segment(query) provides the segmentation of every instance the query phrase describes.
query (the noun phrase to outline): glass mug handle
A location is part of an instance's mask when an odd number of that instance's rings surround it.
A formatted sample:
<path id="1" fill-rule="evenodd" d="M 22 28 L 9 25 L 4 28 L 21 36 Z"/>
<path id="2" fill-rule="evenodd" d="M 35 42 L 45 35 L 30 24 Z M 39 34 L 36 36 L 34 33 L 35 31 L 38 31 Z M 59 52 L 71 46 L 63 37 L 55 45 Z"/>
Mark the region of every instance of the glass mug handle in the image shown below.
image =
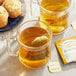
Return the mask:
<path id="1" fill-rule="evenodd" d="M 8 37 L 6 38 L 7 48 L 8 50 L 7 51 L 10 56 L 18 56 L 19 52 L 19 50 L 18 43 L 16 39 L 16 36 L 12 36 L 14 37 Z"/>

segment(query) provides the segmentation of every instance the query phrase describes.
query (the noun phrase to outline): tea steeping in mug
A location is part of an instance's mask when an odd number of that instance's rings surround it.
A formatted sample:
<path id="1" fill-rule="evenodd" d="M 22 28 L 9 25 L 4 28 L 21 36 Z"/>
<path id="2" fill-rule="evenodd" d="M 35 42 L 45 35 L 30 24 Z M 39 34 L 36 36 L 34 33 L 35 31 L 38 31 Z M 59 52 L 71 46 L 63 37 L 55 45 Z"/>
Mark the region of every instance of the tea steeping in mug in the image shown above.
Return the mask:
<path id="1" fill-rule="evenodd" d="M 49 45 L 46 44 L 49 42 L 50 38 L 48 31 L 47 31 L 44 29 L 40 27 L 30 27 L 25 29 L 21 32 L 19 39 L 22 44 L 26 46 L 27 46 L 27 48 L 22 46 L 23 45 L 19 45 L 19 56 L 20 60 L 26 67 L 31 68 L 38 68 L 46 64 L 48 61 L 50 57 L 50 50 Z M 41 47 L 42 46 L 44 47 Z M 28 48 L 29 47 L 31 48 Z"/>
<path id="2" fill-rule="evenodd" d="M 26 66 L 27 67 L 33 69 L 39 68 L 43 66 L 47 63 L 50 58 L 51 44 L 52 36 L 52 32 L 48 25 L 45 23 L 41 21 L 37 20 L 31 20 L 27 21 L 20 25 L 21 26 L 17 29 L 16 36 L 10 37 L 7 38 L 6 41 L 7 39 L 8 54 L 14 56 L 19 56 L 20 62 Z M 46 27 L 41 27 L 44 25 Z"/>

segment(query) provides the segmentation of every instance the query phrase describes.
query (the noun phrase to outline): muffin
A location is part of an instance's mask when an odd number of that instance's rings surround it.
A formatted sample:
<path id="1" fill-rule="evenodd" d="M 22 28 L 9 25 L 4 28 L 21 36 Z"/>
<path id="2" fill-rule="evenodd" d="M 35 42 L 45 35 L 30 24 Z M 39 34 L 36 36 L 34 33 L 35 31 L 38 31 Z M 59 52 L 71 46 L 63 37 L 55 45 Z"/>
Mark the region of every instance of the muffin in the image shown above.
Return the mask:
<path id="1" fill-rule="evenodd" d="M 21 13 L 21 2 L 18 0 L 5 0 L 3 4 L 3 5 L 7 11 L 8 11 L 9 15 L 10 18 L 14 18 L 18 17 Z"/>
<path id="2" fill-rule="evenodd" d="M 0 28 L 1 28 L 7 25 L 8 21 L 8 17 L 9 15 L 6 9 L 2 6 L 0 6 Z"/>
<path id="3" fill-rule="evenodd" d="M 6 0 L 0 0 L 0 6 L 4 1 Z"/>

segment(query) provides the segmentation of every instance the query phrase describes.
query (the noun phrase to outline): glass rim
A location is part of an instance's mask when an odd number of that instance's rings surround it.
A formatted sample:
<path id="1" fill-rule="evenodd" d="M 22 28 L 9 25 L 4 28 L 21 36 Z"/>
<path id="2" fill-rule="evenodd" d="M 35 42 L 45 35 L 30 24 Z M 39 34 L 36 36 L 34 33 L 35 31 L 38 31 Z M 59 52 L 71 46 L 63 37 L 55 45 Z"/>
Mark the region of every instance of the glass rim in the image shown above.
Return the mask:
<path id="1" fill-rule="evenodd" d="M 40 0 L 37 0 L 38 3 L 40 7 L 41 8 L 45 11 L 48 12 L 59 13 L 63 12 L 69 9 L 70 7 L 70 5 L 65 9 L 61 11 L 52 11 L 48 10 L 41 6 L 40 2 L 38 1 Z M 70 3 L 69 2 L 69 4 L 70 4 Z"/>
<path id="2" fill-rule="evenodd" d="M 17 40 L 19 44 L 20 44 L 24 47 L 25 47 L 29 49 L 36 49 L 44 47 L 51 41 L 52 37 L 52 31 L 49 25 L 43 22 L 43 21 L 38 20 L 34 19 L 36 20 L 28 20 L 24 22 L 21 24 L 20 25 L 17 30 L 16 37 Z M 46 25 L 47 25 L 50 30 L 50 33 L 49 34 L 50 38 L 48 42 L 41 46 L 35 47 L 25 45 L 18 39 L 17 35 L 19 35 L 19 32 L 18 31 L 21 27 L 22 26 L 27 23 L 29 22 L 33 22 L 34 21 L 38 21 Z"/>

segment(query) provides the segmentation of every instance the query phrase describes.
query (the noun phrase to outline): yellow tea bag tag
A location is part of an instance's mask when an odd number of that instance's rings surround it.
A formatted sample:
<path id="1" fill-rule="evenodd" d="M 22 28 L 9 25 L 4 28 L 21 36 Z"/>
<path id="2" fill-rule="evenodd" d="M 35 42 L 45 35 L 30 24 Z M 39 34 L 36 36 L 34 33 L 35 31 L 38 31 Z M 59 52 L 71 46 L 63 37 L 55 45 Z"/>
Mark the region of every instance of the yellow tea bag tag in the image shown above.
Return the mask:
<path id="1" fill-rule="evenodd" d="M 61 71 L 61 68 L 59 62 L 50 62 L 48 66 L 50 72 L 57 72 Z"/>
<path id="2" fill-rule="evenodd" d="M 71 25 L 74 30 L 76 30 L 76 21 L 73 21 Z"/>

